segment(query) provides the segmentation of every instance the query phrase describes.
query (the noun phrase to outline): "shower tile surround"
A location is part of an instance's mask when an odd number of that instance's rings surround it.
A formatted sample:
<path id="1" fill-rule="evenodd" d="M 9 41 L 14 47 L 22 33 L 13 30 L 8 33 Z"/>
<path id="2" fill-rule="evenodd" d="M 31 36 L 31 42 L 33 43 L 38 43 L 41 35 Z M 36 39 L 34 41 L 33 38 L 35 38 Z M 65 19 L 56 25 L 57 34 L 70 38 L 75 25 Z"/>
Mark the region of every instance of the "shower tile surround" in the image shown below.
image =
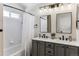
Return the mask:
<path id="1" fill-rule="evenodd" d="M 70 35 L 72 39 L 72 41 L 76 41 L 76 23 L 77 15 L 76 17 L 77 12 L 76 14 L 77 10 L 77 5 L 75 4 L 73 4 L 71 9 L 67 10 L 62 10 L 56 11 L 49 13 L 45 13 L 42 15 L 51 15 L 51 33 L 41 33 L 40 30 L 39 24 L 40 26 L 39 22 L 39 18 L 37 18 L 36 17 L 36 21 L 38 19 L 38 24 L 37 22 L 38 26 L 38 30 L 34 30 L 37 31 L 39 37 L 39 32 L 42 36 L 42 34 L 46 34 L 49 38 L 51 38 L 51 34 L 54 33 L 55 33 L 56 38 L 58 38 L 64 36 L 65 38 L 69 38 Z M 57 33 L 56 30 L 56 14 L 61 13 L 69 13 L 67 12 L 72 12 L 72 33 L 71 34 L 67 34 Z"/>

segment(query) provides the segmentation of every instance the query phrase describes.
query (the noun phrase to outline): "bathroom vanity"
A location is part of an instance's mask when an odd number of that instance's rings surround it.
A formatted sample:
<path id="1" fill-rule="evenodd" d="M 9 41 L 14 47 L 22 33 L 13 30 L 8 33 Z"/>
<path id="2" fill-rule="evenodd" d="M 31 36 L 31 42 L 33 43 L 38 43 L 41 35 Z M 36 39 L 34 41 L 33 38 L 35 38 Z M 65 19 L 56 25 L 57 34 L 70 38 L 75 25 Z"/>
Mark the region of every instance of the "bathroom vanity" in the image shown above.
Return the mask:
<path id="1" fill-rule="evenodd" d="M 78 41 L 77 41 L 73 42 L 75 41 L 70 42 L 68 41 L 64 41 L 57 39 L 43 38 L 33 38 L 32 41 L 32 56 L 78 56 L 79 54 L 79 46 Z"/>
<path id="2" fill-rule="evenodd" d="M 36 30 L 38 33 L 39 34 L 41 35 L 37 36 L 39 38 L 32 38 L 32 54 L 31 52 L 32 56 L 78 56 L 79 54 L 79 40 L 77 39 L 76 32 L 76 24 L 77 16 L 76 12 L 77 14 L 77 9 L 76 5 L 72 5 L 71 7 L 73 8 L 69 9 L 65 10 L 65 9 L 62 10 L 58 9 L 60 10 L 55 10 L 49 14 L 50 13 L 48 13 L 41 15 L 41 18 L 39 15 L 39 19 L 38 26 L 39 24 L 38 29 L 38 31 Z M 48 36 L 47 35 L 48 32 L 50 35 L 50 37 Z M 65 5 L 64 6 L 65 8 Z"/>
<path id="3" fill-rule="evenodd" d="M 32 38 L 32 54 L 31 52 L 32 56 L 78 56 L 79 54 L 79 40 L 76 39 L 76 19 L 75 22 L 73 18 L 72 20 L 72 14 L 74 13 L 70 12 L 65 12 L 67 13 L 56 13 L 55 15 L 56 17 L 54 18 L 56 18 L 54 22 L 54 19 L 52 20 L 50 15 L 44 16 L 43 15 L 41 20 L 40 18 L 41 22 L 40 20 L 40 26 L 41 24 L 39 31 L 40 29 L 40 33 L 38 34 L 40 34 L 38 38 Z M 50 33 L 50 36 L 52 37 L 50 37 L 45 34 Z M 55 23 L 52 23 L 53 22 Z"/>

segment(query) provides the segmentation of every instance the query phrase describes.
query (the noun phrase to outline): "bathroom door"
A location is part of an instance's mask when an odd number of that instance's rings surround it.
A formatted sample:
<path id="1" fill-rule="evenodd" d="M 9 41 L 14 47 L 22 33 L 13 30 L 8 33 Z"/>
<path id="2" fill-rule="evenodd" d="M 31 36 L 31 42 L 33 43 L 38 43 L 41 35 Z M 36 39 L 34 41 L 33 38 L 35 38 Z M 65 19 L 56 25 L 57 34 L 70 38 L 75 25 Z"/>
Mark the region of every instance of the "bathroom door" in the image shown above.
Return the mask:
<path id="1" fill-rule="evenodd" d="M 22 38 L 22 12 L 18 10 L 8 7 L 5 7 L 4 5 L 3 12 L 3 27 L 4 33 L 3 31 L 4 39 L 4 55 L 14 55 L 12 54 L 19 52 L 17 51 L 21 51 L 22 47 L 21 49 L 22 40 L 21 42 Z"/>

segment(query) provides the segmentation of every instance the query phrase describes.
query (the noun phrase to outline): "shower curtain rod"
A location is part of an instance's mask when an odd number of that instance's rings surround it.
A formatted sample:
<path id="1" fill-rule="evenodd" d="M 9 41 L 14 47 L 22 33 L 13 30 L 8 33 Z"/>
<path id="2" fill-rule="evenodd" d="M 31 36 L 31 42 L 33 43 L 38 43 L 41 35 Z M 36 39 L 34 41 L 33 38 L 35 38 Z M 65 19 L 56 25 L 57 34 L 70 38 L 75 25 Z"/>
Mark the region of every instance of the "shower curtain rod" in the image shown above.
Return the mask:
<path id="1" fill-rule="evenodd" d="M 20 11 L 24 12 L 33 16 L 36 16 L 30 13 L 20 9 L 15 7 L 4 4 L 3 5 L 5 6 L 16 9 Z M 43 19 L 45 18 L 39 17 Z"/>
<path id="2" fill-rule="evenodd" d="M 2 5 L 5 6 L 16 9 L 23 12 L 27 13 L 33 16 L 36 16 L 30 13 L 20 9 L 15 7 L 4 4 Z"/>

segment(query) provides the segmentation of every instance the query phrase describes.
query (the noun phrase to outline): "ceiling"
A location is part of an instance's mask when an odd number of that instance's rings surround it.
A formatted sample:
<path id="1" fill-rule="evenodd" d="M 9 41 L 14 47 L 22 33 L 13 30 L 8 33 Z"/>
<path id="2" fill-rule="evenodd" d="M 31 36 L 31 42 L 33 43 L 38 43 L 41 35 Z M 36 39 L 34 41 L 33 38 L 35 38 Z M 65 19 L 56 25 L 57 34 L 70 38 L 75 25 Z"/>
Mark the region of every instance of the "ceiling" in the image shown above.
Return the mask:
<path id="1" fill-rule="evenodd" d="M 33 11 L 34 11 L 40 7 L 47 5 L 54 4 L 52 3 L 23 3 L 20 5 L 23 5 L 26 9 L 26 10 L 30 12 Z"/>
<path id="2" fill-rule="evenodd" d="M 27 8 L 32 8 L 30 9 L 35 8 L 37 7 L 38 9 L 39 7 L 51 4 L 52 3 L 23 3 L 21 4 Z"/>

